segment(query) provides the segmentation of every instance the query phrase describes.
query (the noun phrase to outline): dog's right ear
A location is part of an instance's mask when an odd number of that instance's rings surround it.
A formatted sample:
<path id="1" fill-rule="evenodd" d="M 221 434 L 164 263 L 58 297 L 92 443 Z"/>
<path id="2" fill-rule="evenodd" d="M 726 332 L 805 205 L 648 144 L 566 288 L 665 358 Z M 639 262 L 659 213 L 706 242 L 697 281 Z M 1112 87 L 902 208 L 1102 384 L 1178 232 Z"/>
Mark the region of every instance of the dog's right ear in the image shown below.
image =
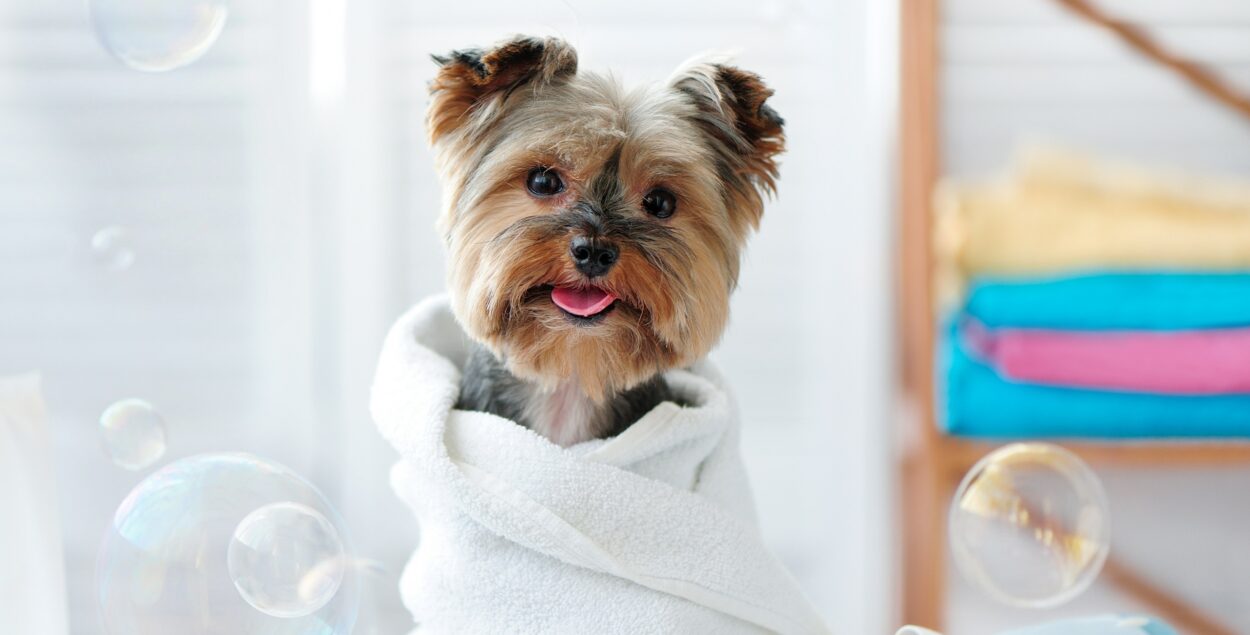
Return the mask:
<path id="1" fill-rule="evenodd" d="M 734 200 L 733 208 L 742 213 L 751 225 L 757 227 L 763 211 L 763 196 L 774 192 L 778 171 L 776 157 L 785 149 L 784 121 L 766 101 L 774 94 L 758 75 L 714 60 L 701 60 L 697 58 L 678 70 L 671 85 L 690 100 L 695 109 L 692 121 L 706 133 L 709 146 L 718 158 L 727 189 Z"/>
<path id="2" fill-rule="evenodd" d="M 517 37 L 490 50 L 472 49 L 455 51 L 445 56 L 433 55 L 432 59 L 440 68 L 430 87 L 431 102 L 427 118 L 427 126 L 432 144 L 436 143 L 447 134 L 467 126 L 477 125 L 493 117 L 508 94 L 523 85 L 541 86 L 575 74 L 577 69 L 577 52 L 564 41 L 554 38 Z"/>

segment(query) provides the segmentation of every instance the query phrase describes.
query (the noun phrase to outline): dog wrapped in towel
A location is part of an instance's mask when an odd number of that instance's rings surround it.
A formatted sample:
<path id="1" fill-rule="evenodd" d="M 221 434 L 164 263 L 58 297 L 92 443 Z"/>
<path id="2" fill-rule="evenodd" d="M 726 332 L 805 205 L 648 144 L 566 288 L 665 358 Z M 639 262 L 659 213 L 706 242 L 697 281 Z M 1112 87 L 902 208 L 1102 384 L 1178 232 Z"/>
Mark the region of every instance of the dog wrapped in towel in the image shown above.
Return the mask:
<path id="1" fill-rule="evenodd" d="M 730 397 L 704 360 L 724 330 L 747 236 L 759 225 L 765 195 L 774 191 L 785 123 L 766 102 L 772 93 L 759 76 L 713 59 L 698 59 L 679 68 L 667 81 L 627 90 L 609 76 L 581 71 L 575 49 L 559 39 L 517 37 L 488 50 L 468 48 L 437 57 L 426 123 L 444 193 L 438 227 L 448 251 L 448 298 L 426 301 L 401 318 L 385 343 L 373 392 L 373 417 L 402 458 L 391 474 L 396 492 L 418 513 L 421 542 L 401 581 L 401 594 L 424 633 L 818 633 L 826 629 L 791 578 L 762 545 L 737 444 L 738 428 Z"/>
<path id="2" fill-rule="evenodd" d="M 827 630 L 792 578 L 767 550 L 758 532 L 744 468 L 738 452 L 738 425 L 731 397 L 707 363 L 665 373 L 665 381 L 685 405 L 663 402 L 617 436 L 561 447 L 529 429 L 490 413 L 455 410 L 463 370 L 474 345 L 453 317 L 447 298 L 425 300 L 402 317 L 387 336 L 373 387 L 372 412 L 381 431 L 402 457 L 390 474 L 398 495 L 417 512 L 421 528 L 420 545 L 404 571 L 400 590 L 422 633 L 821 633 Z"/>

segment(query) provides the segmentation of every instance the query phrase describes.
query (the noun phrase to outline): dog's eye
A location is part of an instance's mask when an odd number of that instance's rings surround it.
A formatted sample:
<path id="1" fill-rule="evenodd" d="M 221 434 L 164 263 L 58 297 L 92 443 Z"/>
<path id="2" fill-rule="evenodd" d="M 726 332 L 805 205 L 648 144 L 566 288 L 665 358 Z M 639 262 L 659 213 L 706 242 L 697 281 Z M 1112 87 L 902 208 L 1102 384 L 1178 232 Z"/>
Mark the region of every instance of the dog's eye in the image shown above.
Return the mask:
<path id="1" fill-rule="evenodd" d="M 535 167 L 528 173 L 527 182 L 527 187 L 530 192 L 537 196 L 552 196 L 564 191 L 565 186 L 558 173 L 550 168 L 542 167 Z"/>
<path id="2" fill-rule="evenodd" d="M 673 215 L 675 211 L 677 203 L 675 195 L 667 190 L 660 188 L 655 188 L 648 192 L 643 199 L 643 207 L 650 214 L 658 218 L 667 218 Z"/>

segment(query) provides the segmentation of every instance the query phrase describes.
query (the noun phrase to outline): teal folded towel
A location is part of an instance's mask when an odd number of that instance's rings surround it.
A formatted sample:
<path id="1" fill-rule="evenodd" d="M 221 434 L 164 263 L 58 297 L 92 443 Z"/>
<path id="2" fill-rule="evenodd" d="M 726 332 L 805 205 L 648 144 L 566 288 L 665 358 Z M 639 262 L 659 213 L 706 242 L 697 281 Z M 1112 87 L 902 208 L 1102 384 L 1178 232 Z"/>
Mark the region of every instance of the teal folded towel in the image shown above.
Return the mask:
<path id="1" fill-rule="evenodd" d="M 1022 438 L 1060 437 L 1085 438 L 1250 437 L 1250 394 L 1203 396 L 1161 395 L 1050 387 L 1009 381 L 969 354 L 953 327 L 947 329 L 938 361 L 944 377 L 940 408 L 942 423 L 950 434 L 969 437 Z"/>
<path id="2" fill-rule="evenodd" d="M 1104 616 L 1062 620 L 1028 628 L 1012 630 L 1000 635 L 1178 635 L 1176 630 L 1164 622 L 1153 618 L 1142 616 L 1126 616 L 1108 615 Z"/>
<path id="3" fill-rule="evenodd" d="M 1036 279 L 980 279 L 972 281 L 964 310 L 989 327 L 1043 328 L 1081 330 L 1169 330 L 1243 326 L 1250 325 L 1250 273 L 1100 273 L 1060 278 Z"/>
<path id="4" fill-rule="evenodd" d="M 1035 626 L 1002 632 L 1000 635 L 1178 635 L 1177 631 L 1163 621 L 1146 616 L 1124 615 L 1106 615 L 1102 616 L 1061 620 Z M 904 626 L 895 635 L 942 635 L 934 631 L 915 626 Z"/>

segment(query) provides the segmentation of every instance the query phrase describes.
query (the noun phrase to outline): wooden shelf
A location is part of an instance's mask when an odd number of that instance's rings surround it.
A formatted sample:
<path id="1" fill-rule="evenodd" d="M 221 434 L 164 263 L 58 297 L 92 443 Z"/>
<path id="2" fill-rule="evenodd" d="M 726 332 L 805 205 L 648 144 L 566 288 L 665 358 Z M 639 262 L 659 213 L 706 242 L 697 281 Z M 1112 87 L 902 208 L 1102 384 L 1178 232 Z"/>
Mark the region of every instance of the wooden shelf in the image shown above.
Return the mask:
<path id="1" fill-rule="evenodd" d="M 898 278 L 901 381 L 905 395 L 919 416 L 909 418 L 910 429 L 900 435 L 909 442 L 901 462 L 900 520 L 902 525 L 902 621 L 940 630 L 944 626 L 947 571 L 946 511 L 958 481 L 977 460 L 1008 441 L 944 436 L 935 422 L 934 352 L 937 329 L 932 313 L 934 264 L 931 197 L 942 168 L 939 161 L 941 142 L 939 103 L 939 0 L 900 0 L 900 118 Z M 1076 453 L 1093 466 L 1183 469 L 1202 467 L 1250 466 L 1250 439 L 1222 440 L 1113 440 L 1061 439 L 1052 441 Z M 1153 611 L 1183 632 L 1219 634 L 1231 633 L 1196 607 L 1134 573 L 1127 565 L 1112 559 L 1105 570 L 1105 579 L 1152 607 Z M 1236 107 L 1250 104 L 1243 96 L 1213 82 L 1197 65 L 1156 46 L 1140 31 L 1095 10 L 1085 0 L 1056 0 L 1097 23 L 1223 103 Z"/>
<path id="2" fill-rule="evenodd" d="M 1215 467 L 1233 465 L 1250 465 L 1250 440 L 1150 440 L 1094 441 L 1083 439 L 1039 439 L 1059 445 L 1073 452 L 1093 466 L 1120 467 L 1149 467 L 1166 466 L 1170 468 L 1200 467 Z M 941 436 L 938 442 L 941 446 L 938 450 L 947 468 L 963 473 L 982 457 L 998 447 L 1016 440 L 988 440 Z"/>

